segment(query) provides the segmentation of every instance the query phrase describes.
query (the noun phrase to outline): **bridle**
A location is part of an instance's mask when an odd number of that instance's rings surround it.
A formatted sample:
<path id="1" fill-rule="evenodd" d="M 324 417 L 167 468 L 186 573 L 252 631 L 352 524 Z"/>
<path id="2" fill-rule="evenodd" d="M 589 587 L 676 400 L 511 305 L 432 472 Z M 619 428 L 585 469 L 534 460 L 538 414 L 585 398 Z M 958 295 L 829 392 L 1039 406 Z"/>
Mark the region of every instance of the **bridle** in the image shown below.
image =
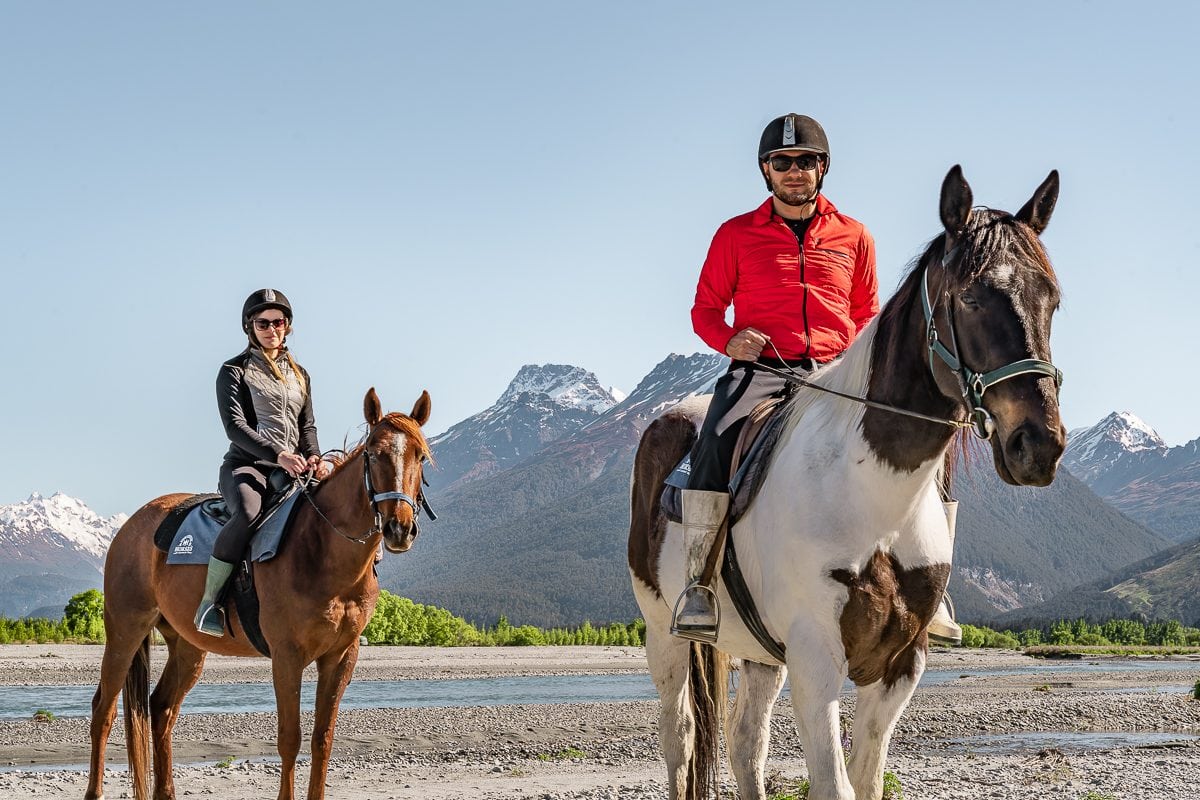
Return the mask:
<path id="1" fill-rule="evenodd" d="M 984 373 L 975 372 L 965 365 L 959 355 L 953 307 L 953 303 L 947 301 L 947 312 L 949 339 L 953 352 L 941 342 L 934 319 L 933 308 L 929 294 L 927 265 L 921 278 L 921 299 L 926 331 L 926 338 L 931 374 L 935 374 L 934 355 L 940 358 L 956 376 L 968 411 L 971 427 L 976 436 L 989 441 L 995 429 L 994 417 L 983 406 L 983 396 L 988 388 L 1021 374 L 1037 374 L 1053 378 L 1056 392 L 1061 389 L 1064 373 L 1050 362 L 1035 358 L 1021 359 Z M 958 254 L 960 249 L 958 244 L 944 252 L 941 262 L 942 269 L 946 271 Z M 949 301 L 950 295 L 947 291 L 944 295 Z"/>
<path id="2" fill-rule="evenodd" d="M 369 453 L 364 446 L 362 453 L 364 482 L 365 493 L 374 515 L 374 526 L 359 536 L 352 536 L 345 533 L 323 513 L 316 503 L 310 487 L 314 480 L 311 473 L 300 481 L 305 496 L 315 511 L 337 534 L 350 541 L 363 545 L 376 534 L 382 533 L 384 524 L 379 504 L 391 500 L 407 504 L 413 511 L 413 538 L 420 534 L 419 517 L 422 508 L 432 522 L 439 518 L 431 507 L 421 487 L 430 485 L 423 474 L 423 466 L 427 459 L 423 454 L 418 467 L 420 474 L 417 493 L 415 498 L 401 491 L 377 492 L 371 476 L 370 465 L 376 457 Z M 368 428 L 364 443 L 369 441 L 374 429 L 373 426 Z"/>
<path id="3" fill-rule="evenodd" d="M 1032 373 L 1052 377 L 1058 392 L 1063 382 L 1063 372 L 1050 362 L 1034 358 L 1022 359 L 984 373 L 975 372 L 965 365 L 957 354 L 959 350 L 952 303 L 947 303 L 949 339 L 953 352 L 942 344 L 934 321 L 933 306 L 929 299 L 928 282 L 928 264 L 921 275 L 921 299 L 926 331 L 926 338 L 930 372 L 936 378 L 934 355 L 938 356 L 954 373 L 959 383 L 964 403 L 967 407 L 969 421 L 963 422 L 958 420 L 932 416 L 831 389 L 802 377 L 789 367 L 785 371 L 757 362 L 753 368 L 773 373 L 796 385 L 808 387 L 860 403 L 869 407 L 956 428 L 971 428 L 977 437 L 985 441 L 990 439 L 995 430 L 995 420 L 982 404 L 983 396 L 988 388 L 1019 375 Z M 959 245 L 943 252 L 940 265 L 945 271 L 959 254 Z M 782 362 L 782 357 L 776 348 L 776 354 Z"/>

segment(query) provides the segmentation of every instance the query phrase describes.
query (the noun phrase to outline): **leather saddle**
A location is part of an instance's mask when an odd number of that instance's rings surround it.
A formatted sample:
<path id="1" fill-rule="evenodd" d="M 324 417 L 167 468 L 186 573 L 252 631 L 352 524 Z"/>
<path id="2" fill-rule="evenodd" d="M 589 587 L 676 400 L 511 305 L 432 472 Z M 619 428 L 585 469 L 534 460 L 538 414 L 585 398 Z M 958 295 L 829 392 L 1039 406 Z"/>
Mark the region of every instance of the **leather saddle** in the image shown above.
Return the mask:
<path id="1" fill-rule="evenodd" d="M 731 498 L 729 520 L 731 526 L 745 514 L 761 486 L 771 456 L 788 414 L 778 412 L 786 404 L 787 397 L 777 397 L 761 401 L 748 415 L 736 442 L 730 472 L 732 476 L 729 487 Z M 682 490 L 686 488 L 690 472 L 690 453 L 675 468 L 666 479 L 660 501 L 662 511 L 670 520 L 678 523 L 682 521 Z"/>

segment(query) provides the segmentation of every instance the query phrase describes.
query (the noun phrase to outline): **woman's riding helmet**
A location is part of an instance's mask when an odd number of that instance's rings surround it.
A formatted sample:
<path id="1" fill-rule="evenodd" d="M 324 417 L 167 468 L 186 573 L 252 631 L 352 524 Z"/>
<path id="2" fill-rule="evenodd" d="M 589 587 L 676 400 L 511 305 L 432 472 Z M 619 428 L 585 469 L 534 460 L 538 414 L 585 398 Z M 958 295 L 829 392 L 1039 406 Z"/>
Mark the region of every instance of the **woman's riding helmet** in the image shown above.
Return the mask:
<path id="1" fill-rule="evenodd" d="M 249 333 L 251 320 L 255 314 L 269 308 L 274 308 L 283 312 L 290 325 L 294 315 L 288 299 L 284 293 L 278 290 L 267 288 L 255 291 L 245 301 L 242 312 L 242 325 L 244 332 Z"/>

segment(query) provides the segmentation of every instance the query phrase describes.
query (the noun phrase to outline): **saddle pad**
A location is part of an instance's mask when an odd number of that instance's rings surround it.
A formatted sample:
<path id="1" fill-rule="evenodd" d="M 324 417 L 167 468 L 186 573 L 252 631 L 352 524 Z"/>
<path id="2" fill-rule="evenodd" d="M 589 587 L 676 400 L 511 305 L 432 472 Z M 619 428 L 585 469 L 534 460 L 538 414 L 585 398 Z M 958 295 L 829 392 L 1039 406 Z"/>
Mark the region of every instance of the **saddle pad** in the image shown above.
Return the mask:
<path id="1" fill-rule="evenodd" d="M 775 446 L 787 415 L 783 412 L 786 406 L 778 401 L 767 401 L 757 408 L 743 429 L 743 437 L 752 437 L 750 446 L 738 464 L 735 456 L 736 471 L 730 481 L 729 490 L 731 495 L 730 514 L 730 525 L 734 524 L 745 514 L 756 495 L 766 473 L 766 466 Z M 682 491 L 686 488 L 691 469 L 689 452 L 669 475 L 664 483 L 664 489 L 660 499 L 660 507 L 670 521 L 682 523 Z M 744 442 L 739 438 L 738 452 L 742 452 Z"/>
<path id="2" fill-rule="evenodd" d="M 185 501 L 193 504 L 172 538 L 167 557 L 167 564 L 207 564 L 212 552 L 213 546 L 224 521 L 215 519 L 204 511 L 201 501 L 213 496 L 209 495 Z M 259 522 L 251 541 L 249 557 L 251 561 L 267 561 L 277 554 L 285 530 L 301 493 L 297 487 L 292 489 L 280 502 L 267 512 Z"/>
<path id="3" fill-rule="evenodd" d="M 154 541 L 156 548 L 164 552 L 169 552 L 180 526 L 191 511 L 200 504 L 207 501 L 220 498 L 220 494 L 197 494 L 188 498 L 170 510 L 155 532 Z"/>

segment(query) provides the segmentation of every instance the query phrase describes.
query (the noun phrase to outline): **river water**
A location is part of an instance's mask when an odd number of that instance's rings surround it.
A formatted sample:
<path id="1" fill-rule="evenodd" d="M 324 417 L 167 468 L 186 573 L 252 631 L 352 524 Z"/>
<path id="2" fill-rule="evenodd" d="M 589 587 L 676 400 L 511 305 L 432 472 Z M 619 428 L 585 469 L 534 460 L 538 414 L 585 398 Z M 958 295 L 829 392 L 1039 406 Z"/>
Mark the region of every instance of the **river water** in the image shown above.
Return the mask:
<path id="1" fill-rule="evenodd" d="M 340 707 L 349 709 L 378 708 L 493 706 L 655 700 L 657 696 L 649 676 L 644 673 L 622 674 L 538 676 L 473 679 L 382 681 L 356 681 L 349 684 Z M 1137 672 L 1187 672 L 1200 679 L 1200 661 L 1105 661 L 1099 662 L 1041 663 L 1022 669 L 964 670 L 932 670 L 925 672 L 920 685 L 933 686 L 968 676 L 1030 675 L 1050 679 L 1061 673 Z M 38 709 L 46 709 L 58 717 L 88 717 L 95 686 L 0 686 L 0 719 L 29 719 Z M 272 712 L 276 709 L 272 684 L 200 684 L 186 696 L 182 714 Z M 301 694 L 302 710 L 313 709 L 316 683 L 305 682 Z M 1156 683 L 1143 689 L 1147 691 L 1185 690 L 1191 686 Z M 844 691 L 853 691 L 848 683 Z"/>

